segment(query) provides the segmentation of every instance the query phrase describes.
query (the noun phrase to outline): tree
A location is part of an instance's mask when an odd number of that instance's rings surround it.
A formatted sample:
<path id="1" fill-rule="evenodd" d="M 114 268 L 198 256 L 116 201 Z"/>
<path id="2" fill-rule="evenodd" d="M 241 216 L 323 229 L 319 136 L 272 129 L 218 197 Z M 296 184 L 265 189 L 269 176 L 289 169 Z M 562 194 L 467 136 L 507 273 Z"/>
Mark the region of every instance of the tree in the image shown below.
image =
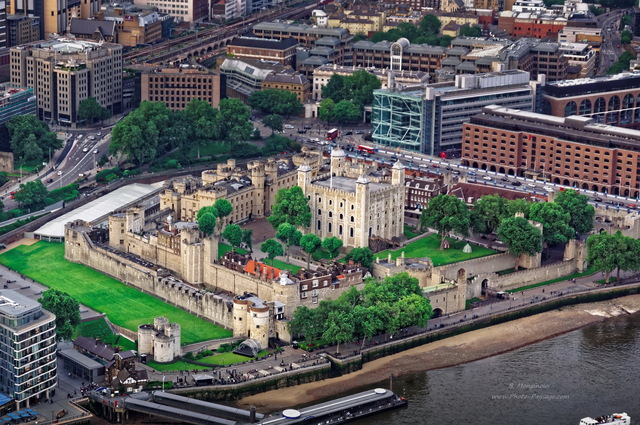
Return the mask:
<path id="1" fill-rule="evenodd" d="M 268 219 L 272 226 L 276 229 L 283 223 L 288 223 L 300 228 L 310 227 L 311 221 L 311 213 L 308 201 L 302 190 L 299 186 L 294 186 L 288 189 L 283 189 L 279 190 L 275 198 L 275 202 L 272 208 L 272 212 Z"/>
<path id="2" fill-rule="evenodd" d="M 310 341 L 318 338 L 322 335 L 324 323 L 320 323 L 318 319 L 319 308 L 311 309 L 305 306 L 299 306 L 294 312 L 292 320 L 289 323 L 289 328 L 291 335 L 304 335 L 306 341 Z"/>
<path id="3" fill-rule="evenodd" d="M 200 157 L 200 148 L 205 145 L 221 138 L 220 111 L 216 109 L 207 101 L 194 98 L 188 103 L 183 112 L 185 120 L 189 127 L 188 131 L 195 140 L 197 147 L 197 156 Z"/>
<path id="4" fill-rule="evenodd" d="M 287 90 L 281 89 L 265 89 L 253 92 L 249 99 L 249 103 L 252 107 L 261 111 L 267 114 L 274 114 L 290 116 L 291 115 L 296 115 L 302 111 L 302 105 L 296 94 Z"/>
<path id="5" fill-rule="evenodd" d="M 328 237 L 323 240 L 321 244 L 322 248 L 324 248 L 328 252 L 331 259 L 337 257 L 343 245 L 343 241 L 339 238 L 334 236 L 332 237 Z"/>
<path id="6" fill-rule="evenodd" d="M 337 344 L 336 349 L 336 354 L 339 354 L 339 348 L 340 344 L 350 341 L 354 338 L 355 326 L 355 320 L 353 315 L 351 312 L 339 311 L 334 311 L 329 314 L 328 321 L 328 325 L 322 335 L 323 339 L 331 343 Z"/>
<path id="7" fill-rule="evenodd" d="M 217 209 L 213 206 L 206 206 L 199 209 L 196 215 L 196 219 L 199 221 L 202 215 L 208 213 L 212 214 L 216 217 L 218 217 L 219 213 Z"/>
<path id="8" fill-rule="evenodd" d="M 260 247 L 261 251 L 265 252 L 271 261 L 271 265 L 273 266 L 273 260 L 278 256 L 282 256 L 284 253 L 282 245 L 273 239 L 268 239 L 262 243 Z"/>
<path id="9" fill-rule="evenodd" d="M 330 98 L 326 98 L 321 101 L 319 105 L 319 110 L 318 115 L 319 119 L 330 123 L 333 119 L 333 112 L 335 108 L 335 102 Z"/>
<path id="10" fill-rule="evenodd" d="M 337 74 L 333 74 L 327 83 L 322 89 L 322 99 L 331 99 L 335 103 L 339 102 L 345 98 L 345 76 Z"/>
<path id="11" fill-rule="evenodd" d="M 266 115 L 262 120 L 263 125 L 271 129 L 273 135 L 275 131 L 283 131 L 283 120 L 282 116 L 275 114 Z"/>
<path id="12" fill-rule="evenodd" d="M 515 214 L 520 212 L 524 214 L 524 218 L 529 218 L 529 213 L 532 203 L 522 198 L 517 199 L 508 201 L 507 210 L 507 216 L 515 216 Z"/>
<path id="13" fill-rule="evenodd" d="M 53 289 L 47 289 L 38 300 L 44 309 L 49 311 L 56 315 L 56 327 L 57 341 L 70 340 L 73 334 L 74 330 L 80 323 L 79 302 L 66 293 Z"/>
<path id="14" fill-rule="evenodd" d="M 309 233 L 301 237 L 300 242 L 300 246 L 307 255 L 307 269 L 311 268 L 310 267 L 310 260 L 311 256 L 321 245 L 321 241 L 319 237 L 313 233 Z"/>
<path id="15" fill-rule="evenodd" d="M 44 207 L 46 204 L 45 200 L 49 192 L 42 182 L 41 180 L 34 180 L 20 185 L 14 196 L 15 200 L 21 208 L 28 208 L 33 211 L 36 211 Z"/>
<path id="16" fill-rule="evenodd" d="M 208 236 L 214 234 L 215 230 L 217 217 L 211 212 L 206 212 L 197 217 L 198 226 L 201 232 Z"/>
<path id="17" fill-rule="evenodd" d="M 627 30 L 623 30 L 621 33 L 620 39 L 622 44 L 630 44 L 633 38 L 633 34 L 632 32 Z"/>
<path id="18" fill-rule="evenodd" d="M 355 336 L 362 338 L 361 348 L 363 348 L 367 339 L 371 339 L 379 332 L 384 329 L 384 323 L 382 319 L 381 311 L 375 306 L 371 306 L 355 305 L 353 309 L 353 313 L 355 321 L 357 324 Z"/>
<path id="19" fill-rule="evenodd" d="M 373 254 L 371 250 L 367 247 L 357 247 L 359 248 L 354 248 L 348 253 L 346 257 L 345 256 L 346 261 L 352 261 L 356 264 L 360 263 L 364 267 L 368 269 L 370 268 L 373 261 Z"/>
<path id="20" fill-rule="evenodd" d="M 172 113 L 163 102 L 155 102 L 143 101 L 138 108 L 130 113 L 116 124 L 111 134 L 111 141 L 109 149 L 112 154 L 124 154 L 129 160 L 142 164 L 154 159 L 158 153 L 158 149 L 162 132 L 171 127 L 171 119 Z M 164 141 L 167 134 L 163 132 L 162 136 Z"/>
<path id="21" fill-rule="evenodd" d="M 598 270 L 605 273 L 605 282 L 609 284 L 610 278 L 610 273 L 617 268 L 617 280 L 620 281 L 620 270 L 628 271 L 632 270 L 636 271 L 640 269 L 640 241 L 625 236 L 619 231 L 612 235 L 603 232 L 598 234 L 590 235 L 587 240 L 587 261 Z"/>
<path id="22" fill-rule="evenodd" d="M 287 263 L 289 261 L 290 247 L 292 245 L 298 244 L 302 236 L 301 232 L 297 230 L 295 226 L 291 224 L 287 223 L 282 223 L 278 228 L 276 234 L 276 238 L 285 243 L 287 259 Z"/>
<path id="23" fill-rule="evenodd" d="M 491 248 L 493 240 L 492 234 L 497 230 L 500 224 L 501 220 L 507 217 L 508 205 L 508 201 L 504 198 L 497 195 L 486 195 L 479 198 L 473 206 L 471 214 L 471 223 L 474 232 L 488 235 L 488 247 Z"/>
<path id="24" fill-rule="evenodd" d="M 340 123 L 347 123 L 357 121 L 361 118 L 361 112 L 359 108 L 352 101 L 348 100 L 342 100 L 336 104 L 332 112 L 333 116 L 333 121 Z"/>
<path id="25" fill-rule="evenodd" d="M 383 280 L 379 281 L 371 277 L 365 282 L 364 295 L 366 305 L 377 305 L 383 303 L 394 303 L 401 298 L 413 294 L 422 295 L 422 291 L 419 285 L 418 279 L 410 276 L 406 271 L 392 276 L 386 276 Z"/>
<path id="26" fill-rule="evenodd" d="M 421 31 L 424 33 L 436 35 L 440 32 L 441 24 L 440 20 L 436 16 L 431 14 L 427 14 L 420 22 L 419 26 Z"/>
<path id="27" fill-rule="evenodd" d="M 235 248 L 239 247 L 239 246 L 242 241 L 242 231 L 241 227 L 235 224 L 228 224 L 222 233 L 222 237 L 227 240 L 232 247 L 232 251 L 235 251 Z"/>
<path id="28" fill-rule="evenodd" d="M 239 142 L 250 138 L 253 127 L 249 119 L 250 115 L 250 109 L 239 100 L 235 98 L 223 99 L 219 102 L 219 112 L 218 116 L 220 132 L 220 137 L 231 144 L 235 144 Z"/>
<path id="29" fill-rule="evenodd" d="M 62 141 L 57 137 L 56 133 L 50 131 L 48 125 L 38 120 L 36 116 L 31 114 L 25 115 L 16 115 L 10 121 L 5 124 L 10 138 L 10 148 L 15 158 L 22 158 L 28 161 L 34 159 L 40 160 L 62 146 Z"/>
<path id="30" fill-rule="evenodd" d="M 540 230 L 534 226 L 526 219 L 522 217 L 510 217 L 503 220 L 498 230 L 498 236 L 509 248 L 509 252 L 517 258 L 516 269 L 519 268 L 518 260 L 523 255 L 534 255 L 542 251 L 542 234 Z"/>
<path id="31" fill-rule="evenodd" d="M 548 246 L 553 246 L 559 244 L 564 244 L 575 235 L 575 230 L 569 226 L 570 216 L 558 205 L 554 203 L 545 202 L 543 203 L 535 203 L 531 206 L 530 215 L 530 219 L 543 224 L 543 242 Z"/>
<path id="32" fill-rule="evenodd" d="M 89 97 L 80 102 L 78 106 L 78 117 L 82 120 L 87 120 L 91 122 L 98 120 L 102 121 L 110 117 L 110 113 L 108 109 L 99 104 L 96 99 L 92 97 Z"/>
<path id="33" fill-rule="evenodd" d="M 594 207 L 588 203 L 589 198 L 587 196 L 580 194 L 574 190 L 565 190 L 559 192 L 554 199 L 554 203 L 560 206 L 565 212 L 569 214 L 570 219 L 568 225 L 573 228 L 578 236 L 589 233 L 593 228 L 593 223 L 595 212 Z"/>
<path id="34" fill-rule="evenodd" d="M 397 302 L 393 303 L 391 308 L 392 314 L 387 323 L 386 330 L 392 334 L 403 328 L 411 326 L 425 327 L 429 319 L 432 315 L 432 309 L 429 301 L 420 294 L 410 294 L 403 297 L 399 298 Z"/>
<path id="35" fill-rule="evenodd" d="M 222 230 L 223 220 L 226 217 L 230 215 L 233 210 L 233 206 L 228 200 L 224 199 L 217 199 L 213 206 L 218 213 L 217 216 L 219 220 L 218 226 L 219 228 L 219 232 Z"/>
<path id="36" fill-rule="evenodd" d="M 243 229 L 242 234 L 242 242 L 246 244 L 250 253 L 252 250 L 252 235 L 253 231 L 250 229 Z"/>
<path id="37" fill-rule="evenodd" d="M 425 209 L 422 210 L 420 221 L 422 229 L 432 227 L 437 229 L 441 238 L 440 250 L 444 250 L 445 239 L 449 232 L 453 230 L 466 236 L 470 226 L 470 214 L 467 205 L 461 200 L 454 196 L 439 194 L 430 201 Z"/>
<path id="38" fill-rule="evenodd" d="M 461 27 L 459 32 L 459 36 L 464 37 L 481 37 L 482 35 L 482 30 L 480 27 L 476 26 L 465 25 Z"/>

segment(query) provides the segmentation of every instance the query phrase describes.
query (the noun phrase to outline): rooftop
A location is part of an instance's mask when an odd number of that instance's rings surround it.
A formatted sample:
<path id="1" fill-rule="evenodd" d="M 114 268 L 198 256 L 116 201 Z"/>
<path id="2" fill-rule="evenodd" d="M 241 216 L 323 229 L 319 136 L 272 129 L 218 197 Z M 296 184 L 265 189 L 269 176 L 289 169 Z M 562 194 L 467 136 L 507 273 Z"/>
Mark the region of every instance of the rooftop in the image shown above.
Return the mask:
<path id="1" fill-rule="evenodd" d="M 314 185 L 341 190 L 346 192 L 355 193 L 356 191 L 357 180 L 352 178 L 345 177 L 339 176 L 329 178 L 313 182 Z M 379 191 L 390 186 L 388 184 L 369 182 L 368 184 L 371 192 Z"/>
<path id="2" fill-rule="evenodd" d="M 81 53 L 101 49 L 104 44 L 86 40 L 81 40 L 64 37 L 58 37 L 60 38 L 43 41 L 27 45 L 19 46 L 15 48 L 22 49 L 30 47 L 53 51 L 61 53 Z"/>
<path id="3" fill-rule="evenodd" d="M 41 308 L 41 306 L 38 302 L 27 297 L 13 290 L 0 290 L 0 314 L 7 316 L 17 316 L 33 310 Z"/>

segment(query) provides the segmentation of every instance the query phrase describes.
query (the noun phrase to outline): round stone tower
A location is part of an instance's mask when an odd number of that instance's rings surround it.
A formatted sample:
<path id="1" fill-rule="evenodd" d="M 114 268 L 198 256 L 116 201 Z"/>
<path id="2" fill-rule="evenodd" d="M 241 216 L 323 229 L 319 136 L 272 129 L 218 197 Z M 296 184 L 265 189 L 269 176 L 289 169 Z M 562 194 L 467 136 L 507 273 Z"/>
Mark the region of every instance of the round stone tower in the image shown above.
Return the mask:
<path id="1" fill-rule="evenodd" d="M 163 317 L 156 317 L 154 320 L 154 327 L 157 333 L 164 333 L 165 331 L 165 327 L 169 327 L 169 321 L 167 318 Z"/>
<path id="2" fill-rule="evenodd" d="M 143 324 L 138 327 L 138 350 L 139 354 L 153 354 L 153 343 L 155 331 L 151 324 Z"/>
<path id="3" fill-rule="evenodd" d="M 260 342 L 263 347 L 268 347 L 269 321 L 269 307 L 264 305 L 257 305 L 253 304 L 248 307 L 248 320 L 251 320 L 248 331 L 247 336 Z"/>
<path id="4" fill-rule="evenodd" d="M 247 312 L 248 302 L 243 296 L 239 295 L 233 298 L 233 337 L 247 337 L 247 324 L 248 316 Z"/>

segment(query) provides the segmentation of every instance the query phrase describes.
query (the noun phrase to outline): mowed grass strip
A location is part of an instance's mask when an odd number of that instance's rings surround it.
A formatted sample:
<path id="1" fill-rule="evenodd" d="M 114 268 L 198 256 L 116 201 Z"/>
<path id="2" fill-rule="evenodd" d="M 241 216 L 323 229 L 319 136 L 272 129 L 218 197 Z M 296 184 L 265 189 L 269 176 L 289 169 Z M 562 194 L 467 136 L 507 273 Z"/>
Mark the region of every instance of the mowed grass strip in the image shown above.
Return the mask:
<path id="1" fill-rule="evenodd" d="M 159 299 L 128 286 L 110 277 L 83 265 L 70 262 L 64 259 L 64 244 L 41 241 L 29 246 L 22 245 L 0 255 L 0 263 L 49 287 L 68 293 L 81 303 L 99 312 L 105 313 L 114 324 L 135 331 L 140 324 L 153 323 L 153 319 L 158 316 L 165 316 L 172 322 L 178 322 L 181 326 L 182 342 L 188 344 L 214 339 L 230 337 L 231 332 L 170 305 Z"/>
<path id="2" fill-rule="evenodd" d="M 395 250 L 385 250 L 374 255 L 381 259 L 387 259 L 389 251 L 393 260 L 402 255 L 403 250 L 406 258 L 416 258 L 429 257 L 433 262 L 434 266 L 438 266 L 485 256 L 495 254 L 495 251 L 470 243 L 473 252 L 468 254 L 461 251 L 468 242 L 447 238 L 450 244 L 450 248 L 444 250 L 440 250 L 440 238 L 438 234 L 432 234 L 413 242 L 402 248 Z"/>

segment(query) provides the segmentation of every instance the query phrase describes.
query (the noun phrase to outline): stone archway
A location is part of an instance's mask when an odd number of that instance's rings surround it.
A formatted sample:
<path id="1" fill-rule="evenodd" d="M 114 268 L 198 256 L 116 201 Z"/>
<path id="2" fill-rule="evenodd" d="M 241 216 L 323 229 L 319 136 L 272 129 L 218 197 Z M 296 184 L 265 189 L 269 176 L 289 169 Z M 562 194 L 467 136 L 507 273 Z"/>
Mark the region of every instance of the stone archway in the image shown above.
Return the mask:
<path id="1" fill-rule="evenodd" d="M 489 285 L 489 281 L 488 279 L 484 279 L 481 284 L 481 295 L 483 295 L 483 296 L 487 294 L 487 290 Z"/>
<path id="2" fill-rule="evenodd" d="M 432 319 L 433 318 L 437 318 L 442 316 L 443 314 L 443 310 L 439 308 L 435 308 L 433 311 Z"/>
<path id="3" fill-rule="evenodd" d="M 460 268 L 457 273 L 456 281 L 458 285 L 460 285 L 466 283 L 467 279 L 467 273 L 465 269 L 464 268 Z"/>

